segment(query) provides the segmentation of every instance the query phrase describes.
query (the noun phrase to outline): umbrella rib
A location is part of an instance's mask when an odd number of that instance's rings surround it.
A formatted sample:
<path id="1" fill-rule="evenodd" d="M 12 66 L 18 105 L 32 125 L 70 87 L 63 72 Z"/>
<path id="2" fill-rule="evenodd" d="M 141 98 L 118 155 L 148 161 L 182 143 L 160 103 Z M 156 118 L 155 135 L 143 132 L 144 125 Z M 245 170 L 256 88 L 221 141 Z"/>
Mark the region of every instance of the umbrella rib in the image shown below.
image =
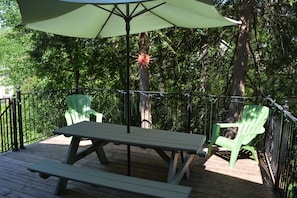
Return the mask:
<path id="1" fill-rule="evenodd" d="M 95 6 L 105 11 L 110 13 L 110 15 L 109 16 L 113 14 L 114 14 L 121 17 L 125 16 L 123 12 L 122 13 L 120 9 L 118 9 L 116 10 L 120 12 L 118 13 L 119 12 L 115 12 L 116 8 L 118 8 L 117 4 L 115 4 L 112 10 L 109 10 L 97 4 Z"/>
<path id="2" fill-rule="evenodd" d="M 148 8 L 142 3 L 138 3 L 140 4 L 145 8 L 141 11 L 132 16 L 133 17 L 134 17 L 138 16 L 147 12 L 150 12 L 157 16 L 159 16 L 154 13 L 150 11 L 165 4 L 165 2 L 163 2 L 150 8 Z"/>
<path id="3" fill-rule="evenodd" d="M 133 20 L 131 19 L 147 12 L 149 12 L 170 24 L 173 26 L 177 26 L 175 24 L 171 22 L 160 16 L 151 10 L 153 10 L 167 3 L 163 2 L 150 8 L 148 8 L 142 3 L 137 3 L 137 5 L 132 9 L 134 10 L 130 13 L 125 14 L 118 6 L 118 4 L 115 4 L 111 11 L 110 10 L 98 4 L 92 4 L 99 8 L 107 12 L 109 12 L 109 15 L 100 29 L 99 33 L 96 35 L 99 36 L 108 22 L 108 21 L 111 17 L 113 13 L 114 14 L 126 20 L 126 19 Z M 143 10 L 140 11 L 136 13 L 135 12 L 140 5 L 144 6 L 143 7 Z"/>
<path id="4" fill-rule="evenodd" d="M 108 17 L 105 21 L 97 35 L 97 37 L 99 36 L 109 20 L 111 18 L 112 14 L 114 14 L 120 17 L 121 17 L 125 16 L 123 12 L 121 12 L 120 8 L 119 10 L 117 4 L 115 4 L 112 10 L 109 10 L 99 5 L 94 5 L 97 7 L 107 12 L 109 12 L 109 16 Z"/>
<path id="5" fill-rule="evenodd" d="M 112 11 L 109 10 L 105 8 L 100 6 L 101 5 L 96 5 L 97 7 L 102 9 L 106 11 L 114 14 L 120 17 L 125 18 L 132 18 L 134 17 L 133 14 L 138 7 L 139 7 L 140 3 L 136 3 L 138 4 L 136 5 L 130 15 L 130 13 L 125 14 L 118 6 L 118 4 L 115 4 L 113 9 L 112 10 Z M 145 12 L 146 12 L 146 10 L 142 10 L 144 11 L 141 11 L 141 13 L 134 16 L 137 16 Z M 129 7 L 129 4 L 125 4 L 128 5 Z"/>
<path id="6" fill-rule="evenodd" d="M 163 20 L 174 26 L 176 26 L 174 23 L 168 20 L 152 11 L 153 10 L 158 7 L 163 5 L 164 4 L 166 3 L 164 2 L 160 4 L 148 9 L 145 5 L 142 6 L 146 9 L 141 12 L 145 13 L 143 12 L 149 12 Z M 143 14 L 141 13 L 137 15 Z"/>
<path id="7" fill-rule="evenodd" d="M 134 8 L 130 15 L 128 16 L 131 18 L 135 17 L 133 15 L 133 14 L 138 7 L 139 7 L 140 3 L 137 3 L 137 4 Z M 137 16 L 139 15 L 134 15 Z"/>

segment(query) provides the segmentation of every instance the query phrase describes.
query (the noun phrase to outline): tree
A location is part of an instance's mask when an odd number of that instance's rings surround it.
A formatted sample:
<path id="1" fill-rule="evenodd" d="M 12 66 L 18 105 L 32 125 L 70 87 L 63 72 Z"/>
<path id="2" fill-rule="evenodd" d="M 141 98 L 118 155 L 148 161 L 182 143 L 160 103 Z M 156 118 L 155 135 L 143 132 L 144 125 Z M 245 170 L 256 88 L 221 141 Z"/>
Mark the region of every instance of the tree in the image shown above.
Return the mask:
<path id="1" fill-rule="evenodd" d="M 149 71 L 148 69 L 150 62 L 151 57 L 149 55 L 149 43 L 148 34 L 149 33 L 145 32 L 139 34 L 139 53 L 138 57 L 139 75 L 139 90 L 142 91 L 149 91 Z M 139 111 L 140 111 L 141 121 L 141 127 L 144 128 L 152 128 L 152 124 L 151 105 L 149 96 L 145 94 L 140 94 Z"/>
<path id="2" fill-rule="evenodd" d="M 248 68 L 249 49 L 250 35 L 251 28 L 253 20 L 253 12 L 255 4 L 255 0 L 243 0 L 243 6 L 241 19 L 242 23 L 239 28 L 238 36 L 235 54 L 234 58 L 233 75 L 233 83 L 231 93 L 232 96 L 245 97 L 245 90 L 246 82 L 245 84 L 246 75 Z M 240 100 L 234 103 L 230 103 L 229 110 L 229 119 L 235 122 L 239 120 L 242 109 L 242 104 Z"/>

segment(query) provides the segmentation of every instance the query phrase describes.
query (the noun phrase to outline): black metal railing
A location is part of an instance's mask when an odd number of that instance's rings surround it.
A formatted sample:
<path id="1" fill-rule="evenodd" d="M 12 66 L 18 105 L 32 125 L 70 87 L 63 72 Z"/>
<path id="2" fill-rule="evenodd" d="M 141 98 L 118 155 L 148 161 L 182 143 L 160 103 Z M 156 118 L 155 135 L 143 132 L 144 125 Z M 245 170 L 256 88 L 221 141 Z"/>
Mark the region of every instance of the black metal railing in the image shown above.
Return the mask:
<path id="1" fill-rule="evenodd" d="M 2 98 L 0 101 L 0 140 L 1 144 L 0 148 L 0 152 L 5 152 L 11 150 L 16 150 L 18 149 L 19 135 L 18 131 L 17 118 L 16 114 L 17 110 L 16 99 L 14 98 Z"/>
<path id="2" fill-rule="evenodd" d="M 267 123 L 265 150 L 266 160 L 267 160 L 272 177 L 274 183 L 275 189 L 279 191 L 282 197 L 295 198 L 297 197 L 297 131 L 297 118 L 290 113 L 287 104 L 283 106 L 276 103 L 270 98 L 268 98 L 272 111 L 269 121 Z"/>
<path id="3" fill-rule="evenodd" d="M 296 119 L 288 110 L 288 106 L 282 106 L 278 104 L 270 98 L 249 98 L 222 96 L 214 96 L 192 93 L 172 93 L 162 92 L 140 91 L 135 90 L 130 92 L 131 98 L 131 103 L 132 125 L 137 126 L 141 125 L 139 109 L 138 108 L 140 95 L 144 95 L 150 98 L 152 110 L 153 127 L 159 129 L 204 134 L 210 139 L 211 135 L 212 123 L 225 121 L 228 115 L 228 108 L 230 103 L 257 104 L 268 105 L 271 109 L 271 115 L 266 125 L 266 130 L 265 137 L 259 137 L 260 148 L 264 150 L 271 174 L 277 190 L 280 190 L 282 197 L 296 197 L 296 154 L 297 150 L 296 125 Z M 53 90 L 41 92 L 22 93 L 18 91 L 15 98 L 5 99 L 1 100 L 1 115 L 0 119 L 1 125 L 1 148 L 0 152 L 5 152 L 9 150 L 17 150 L 25 147 L 25 145 L 45 139 L 53 135 L 52 130 L 67 125 L 64 117 L 64 113 L 66 109 L 66 103 L 65 99 L 67 95 L 75 93 L 89 94 L 93 97 L 92 108 L 104 114 L 104 122 L 121 124 L 125 124 L 125 91 L 121 90 L 89 89 L 65 89 L 63 90 Z"/>
<path id="4" fill-rule="evenodd" d="M 17 91 L 16 97 L 8 100 L 15 101 L 14 105 L 7 107 L 18 122 L 14 125 L 10 124 L 6 126 L 16 127 L 18 133 L 15 138 L 16 142 L 12 145 L 6 141 L 4 143 L 12 146 L 2 149 L 1 152 L 4 152 L 12 148 L 15 150 L 22 148 L 26 145 L 46 138 L 53 135 L 52 130 L 66 125 L 64 117 L 64 113 L 66 109 L 66 104 L 65 99 L 67 95 L 75 93 L 81 93 L 91 95 L 93 99 L 92 104 L 92 108 L 104 113 L 104 122 L 123 124 L 125 123 L 125 91 L 121 90 L 89 89 L 65 89 L 61 90 L 52 90 L 40 92 L 23 93 Z M 213 96 L 191 93 L 173 93 L 163 92 L 141 91 L 134 90 L 130 92 L 131 98 L 131 103 L 132 125 L 137 126 L 141 125 L 140 115 L 138 107 L 140 95 L 144 95 L 150 98 L 152 110 L 152 123 L 154 128 L 166 130 L 205 134 L 210 139 L 212 123 L 216 121 L 222 121 L 226 118 L 228 106 L 230 102 L 246 101 L 244 103 L 258 103 L 262 100 L 251 98 L 241 98 L 221 96 Z M 13 119 L 7 121 L 13 123 Z"/>

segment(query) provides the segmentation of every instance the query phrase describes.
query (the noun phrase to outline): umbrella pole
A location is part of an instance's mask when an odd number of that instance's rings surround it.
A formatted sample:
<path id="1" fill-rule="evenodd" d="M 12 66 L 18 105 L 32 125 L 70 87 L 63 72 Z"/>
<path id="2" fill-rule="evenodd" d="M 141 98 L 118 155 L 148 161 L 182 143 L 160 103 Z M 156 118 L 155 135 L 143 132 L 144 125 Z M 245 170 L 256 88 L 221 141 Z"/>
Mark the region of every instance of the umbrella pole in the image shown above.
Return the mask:
<path id="1" fill-rule="evenodd" d="M 127 108 L 126 113 L 127 111 L 126 119 L 127 129 L 127 133 L 130 133 L 131 118 L 130 99 L 130 60 L 129 62 L 130 55 L 129 57 L 130 49 L 129 41 L 130 27 L 130 23 L 131 19 L 129 16 L 129 6 L 127 3 L 126 8 L 126 15 L 125 19 L 126 25 L 126 94 Z M 130 145 L 127 145 L 127 154 L 128 172 L 128 176 L 132 175 L 131 174 L 130 155 Z"/>

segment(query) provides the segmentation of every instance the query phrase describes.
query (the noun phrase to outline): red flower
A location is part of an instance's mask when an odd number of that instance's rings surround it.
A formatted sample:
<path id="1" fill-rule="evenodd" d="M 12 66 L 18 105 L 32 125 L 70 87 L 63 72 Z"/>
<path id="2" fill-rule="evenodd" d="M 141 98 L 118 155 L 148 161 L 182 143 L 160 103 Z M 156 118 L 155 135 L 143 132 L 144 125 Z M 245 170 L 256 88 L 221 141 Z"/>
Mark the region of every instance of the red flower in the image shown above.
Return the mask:
<path id="1" fill-rule="evenodd" d="M 137 60 L 136 60 L 139 66 L 142 67 L 148 67 L 148 66 L 150 62 L 151 58 L 148 54 L 142 53 L 141 52 L 138 56 Z"/>

